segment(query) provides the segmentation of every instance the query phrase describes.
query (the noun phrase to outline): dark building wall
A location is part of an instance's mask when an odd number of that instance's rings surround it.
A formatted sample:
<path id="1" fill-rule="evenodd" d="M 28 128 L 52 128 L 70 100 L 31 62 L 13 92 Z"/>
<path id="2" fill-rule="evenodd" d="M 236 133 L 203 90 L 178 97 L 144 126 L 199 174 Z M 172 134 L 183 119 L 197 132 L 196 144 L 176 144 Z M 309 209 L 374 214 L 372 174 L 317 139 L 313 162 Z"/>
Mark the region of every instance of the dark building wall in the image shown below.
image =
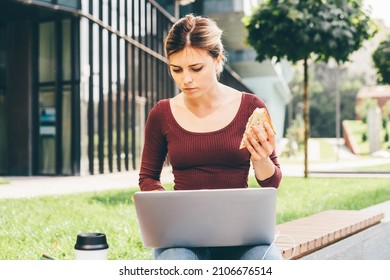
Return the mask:
<path id="1" fill-rule="evenodd" d="M 5 156 L 6 166 L 5 170 L 7 175 L 32 175 L 32 89 L 31 68 L 32 26 L 32 11 L 27 9 L 25 5 L 19 6 L 9 1 L 3 1 L 0 5 L 0 19 L 5 26 L 6 36 L 5 54 L 6 64 L 5 94 L 6 110 L 5 119 L 7 123 L 6 132 L 7 151 Z"/>
<path id="2" fill-rule="evenodd" d="M 8 126 L 7 141 L 9 146 L 8 153 L 8 170 L 10 175 L 18 175 L 31 174 L 31 157 L 32 153 L 31 148 L 31 116 L 32 112 L 31 107 L 32 92 L 31 73 L 31 22 L 27 20 L 11 22 L 8 27 L 9 33 L 9 46 L 13 46 L 9 50 L 9 61 L 8 90 L 7 98 L 8 102 Z"/>

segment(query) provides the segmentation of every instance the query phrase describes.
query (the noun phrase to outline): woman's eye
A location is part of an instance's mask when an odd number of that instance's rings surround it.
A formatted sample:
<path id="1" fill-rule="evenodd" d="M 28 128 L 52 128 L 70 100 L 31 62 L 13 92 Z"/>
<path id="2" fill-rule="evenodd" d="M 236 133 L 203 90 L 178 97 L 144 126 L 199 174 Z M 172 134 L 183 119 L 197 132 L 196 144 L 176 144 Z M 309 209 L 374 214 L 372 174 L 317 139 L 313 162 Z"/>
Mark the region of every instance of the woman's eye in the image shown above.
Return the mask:
<path id="1" fill-rule="evenodd" d="M 197 72 L 201 71 L 203 67 L 198 67 L 200 68 L 193 68 L 193 71 Z"/>
<path id="2" fill-rule="evenodd" d="M 176 73 L 179 73 L 183 70 L 179 69 L 172 69 L 172 71 Z"/>

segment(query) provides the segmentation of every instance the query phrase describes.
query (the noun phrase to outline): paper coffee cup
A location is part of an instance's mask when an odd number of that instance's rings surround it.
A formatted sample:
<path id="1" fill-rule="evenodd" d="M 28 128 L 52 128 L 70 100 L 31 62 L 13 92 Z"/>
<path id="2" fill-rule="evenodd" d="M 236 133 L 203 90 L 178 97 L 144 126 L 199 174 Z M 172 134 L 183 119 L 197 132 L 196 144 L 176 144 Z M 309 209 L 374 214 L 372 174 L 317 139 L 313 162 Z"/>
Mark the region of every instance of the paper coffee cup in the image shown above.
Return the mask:
<path id="1" fill-rule="evenodd" d="M 74 247 L 75 251 L 75 260 L 107 260 L 108 256 L 108 252 L 109 244 L 108 246 L 106 235 L 102 233 L 81 233 L 77 235 L 77 239 L 76 243 Z"/>

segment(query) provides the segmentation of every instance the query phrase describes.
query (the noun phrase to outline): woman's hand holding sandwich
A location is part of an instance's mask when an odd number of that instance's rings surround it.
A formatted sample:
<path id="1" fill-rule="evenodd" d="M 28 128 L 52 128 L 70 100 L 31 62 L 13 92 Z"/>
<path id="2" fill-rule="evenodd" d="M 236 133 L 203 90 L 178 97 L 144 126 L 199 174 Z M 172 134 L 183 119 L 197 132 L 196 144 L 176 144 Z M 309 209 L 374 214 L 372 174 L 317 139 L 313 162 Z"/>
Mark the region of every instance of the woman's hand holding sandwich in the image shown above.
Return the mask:
<path id="1" fill-rule="evenodd" d="M 254 169 L 256 178 L 260 180 L 264 180 L 272 176 L 275 171 L 275 167 L 272 161 L 269 157 L 276 148 L 275 133 L 271 126 L 268 122 L 263 122 L 264 129 L 258 126 L 253 126 L 251 131 L 245 132 L 243 139 L 243 143 L 250 153 L 251 157 L 252 164 Z"/>

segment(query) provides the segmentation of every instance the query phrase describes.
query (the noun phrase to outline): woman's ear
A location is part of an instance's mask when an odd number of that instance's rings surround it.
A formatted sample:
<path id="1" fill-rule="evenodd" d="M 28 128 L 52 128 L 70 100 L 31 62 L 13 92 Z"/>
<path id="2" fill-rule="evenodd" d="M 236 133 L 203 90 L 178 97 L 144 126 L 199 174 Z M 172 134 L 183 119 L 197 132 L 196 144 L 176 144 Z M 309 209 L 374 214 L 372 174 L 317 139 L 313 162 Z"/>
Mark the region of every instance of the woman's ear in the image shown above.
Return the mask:
<path id="1" fill-rule="evenodd" d="M 219 77 L 223 70 L 223 56 L 221 52 L 216 59 L 215 57 L 215 66 L 217 78 L 219 78 Z"/>
<path id="2" fill-rule="evenodd" d="M 222 59 L 222 53 L 219 53 L 218 57 L 216 58 L 216 62 L 217 66 L 221 63 Z"/>

